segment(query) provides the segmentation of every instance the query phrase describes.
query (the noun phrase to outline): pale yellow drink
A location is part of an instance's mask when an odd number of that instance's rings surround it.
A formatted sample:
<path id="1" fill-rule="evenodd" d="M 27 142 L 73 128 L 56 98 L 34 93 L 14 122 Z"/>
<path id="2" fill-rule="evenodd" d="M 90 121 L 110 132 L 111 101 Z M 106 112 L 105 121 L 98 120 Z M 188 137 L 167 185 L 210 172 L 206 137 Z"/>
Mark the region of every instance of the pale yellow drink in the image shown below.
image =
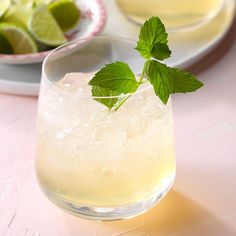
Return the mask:
<path id="1" fill-rule="evenodd" d="M 92 75 L 76 73 L 71 73 L 53 85 L 46 81 L 44 86 L 41 90 L 42 95 L 39 103 L 37 136 L 36 165 L 37 173 L 40 184 L 44 190 L 52 198 L 56 198 L 80 206 L 109 207 L 116 207 L 133 205 L 163 194 L 171 187 L 175 174 L 175 163 L 172 116 L 170 101 L 166 107 L 155 95 L 152 88 L 143 87 L 134 95 L 116 112 L 108 113 L 106 107 L 91 98 L 90 88 L 87 84 Z"/>
<path id="2" fill-rule="evenodd" d="M 146 20 L 152 16 L 156 16 L 160 17 L 163 22 L 168 29 L 175 29 L 188 27 L 198 25 L 206 22 L 217 14 L 221 8 L 224 0 L 169 0 L 117 0 L 117 2 L 122 11 L 131 19 L 134 21 L 142 24 Z"/>

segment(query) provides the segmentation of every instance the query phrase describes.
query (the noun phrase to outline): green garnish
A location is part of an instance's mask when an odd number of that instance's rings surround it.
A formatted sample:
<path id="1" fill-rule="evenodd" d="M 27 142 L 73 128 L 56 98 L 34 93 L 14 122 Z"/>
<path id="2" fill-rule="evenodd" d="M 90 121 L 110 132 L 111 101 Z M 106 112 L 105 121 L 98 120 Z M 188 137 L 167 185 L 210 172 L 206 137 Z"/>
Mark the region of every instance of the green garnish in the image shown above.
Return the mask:
<path id="1" fill-rule="evenodd" d="M 137 81 L 136 80 L 135 76 L 127 64 L 123 62 L 114 62 L 116 63 L 109 64 L 104 67 L 98 72 L 95 75 L 89 83 L 89 85 L 103 87 L 101 88 L 106 88 L 111 90 L 114 91 L 125 94 L 135 92 L 138 87 L 139 86 Z"/>
<path id="2" fill-rule="evenodd" d="M 186 71 L 175 68 L 171 68 L 164 64 L 162 61 L 170 57 L 171 52 L 168 46 L 167 34 L 164 26 L 158 17 L 153 17 L 145 22 L 140 31 L 139 39 L 135 48 L 146 60 L 142 73 L 138 81 L 130 68 L 126 63 L 118 61 L 107 65 L 97 72 L 93 78 L 88 82 L 92 87 L 92 94 L 95 100 L 106 106 L 111 111 L 117 111 L 123 103 L 131 97 L 133 93 L 137 90 L 142 83 L 150 82 L 156 94 L 164 104 L 167 104 L 170 94 L 193 92 L 203 86 L 203 83 L 196 79 L 194 75 Z"/>

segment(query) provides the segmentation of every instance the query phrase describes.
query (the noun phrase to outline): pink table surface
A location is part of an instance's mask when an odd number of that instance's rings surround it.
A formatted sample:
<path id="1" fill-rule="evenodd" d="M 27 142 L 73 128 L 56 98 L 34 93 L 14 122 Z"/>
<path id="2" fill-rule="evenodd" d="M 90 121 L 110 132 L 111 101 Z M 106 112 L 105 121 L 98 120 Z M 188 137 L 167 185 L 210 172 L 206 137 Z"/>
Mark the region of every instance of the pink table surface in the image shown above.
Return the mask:
<path id="1" fill-rule="evenodd" d="M 173 100 L 175 127 L 177 164 L 177 175 L 175 183 L 169 194 L 155 207 L 145 214 L 130 220 L 111 222 L 100 222 L 90 221 L 74 217 L 62 211 L 50 203 L 39 190 L 34 173 L 34 137 L 37 102 L 37 98 L 0 94 L 0 236 L 19 236 L 23 235 L 32 236 L 73 236 L 77 235 L 88 236 L 116 236 L 120 235 L 131 236 L 201 236 L 229 236 L 236 235 L 236 22 L 225 40 L 213 52 L 209 54 L 195 66 L 190 69 L 206 84 L 199 92 L 188 95 L 174 95 Z"/>

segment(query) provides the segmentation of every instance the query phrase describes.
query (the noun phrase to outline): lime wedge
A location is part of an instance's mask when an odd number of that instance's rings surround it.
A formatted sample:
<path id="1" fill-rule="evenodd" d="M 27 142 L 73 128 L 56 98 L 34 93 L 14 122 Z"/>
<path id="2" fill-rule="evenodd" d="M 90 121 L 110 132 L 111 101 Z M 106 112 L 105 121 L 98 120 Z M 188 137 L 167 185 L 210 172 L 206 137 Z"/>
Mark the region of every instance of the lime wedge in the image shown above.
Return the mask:
<path id="1" fill-rule="evenodd" d="M 57 23 L 53 16 L 47 8 L 46 5 L 43 4 L 38 6 L 34 9 L 33 13 L 30 18 L 28 23 L 28 27 L 31 33 L 36 40 L 47 45 L 52 46 L 58 46 L 62 44 L 67 42 L 67 40 L 64 35 L 61 29 Z"/>
<path id="2" fill-rule="evenodd" d="M 57 22 L 61 28 L 64 32 L 72 28 L 78 23 L 80 16 L 80 12 L 73 0 L 57 0 L 59 1 L 52 2 L 52 3 L 48 5 L 48 8 L 55 18 Z"/>
<path id="3" fill-rule="evenodd" d="M 1 23 L 0 26 L 0 34 L 5 36 L 5 37 L 11 46 L 13 50 L 14 54 L 21 54 L 34 53 L 38 51 L 36 44 L 29 34 L 25 30 L 20 27 L 10 23 Z"/>
<path id="4" fill-rule="evenodd" d="M 4 35 L 0 33 L 0 53 L 5 54 L 13 54 L 13 50 L 10 44 L 7 39 Z"/>
<path id="5" fill-rule="evenodd" d="M 24 5 L 19 3 L 17 4 L 12 5 L 4 16 L 2 20 L 3 22 L 7 22 L 12 23 L 16 25 L 20 26 L 26 29 L 27 28 L 27 24 L 28 20 L 32 13 L 32 9 L 30 6 L 26 5 Z"/>
<path id="6" fill-rule="evenodd" d="M 8 9 L 9 8 L 11 4 L 11 0 L 0 0 L 0 17 L 2 17 Z"/>

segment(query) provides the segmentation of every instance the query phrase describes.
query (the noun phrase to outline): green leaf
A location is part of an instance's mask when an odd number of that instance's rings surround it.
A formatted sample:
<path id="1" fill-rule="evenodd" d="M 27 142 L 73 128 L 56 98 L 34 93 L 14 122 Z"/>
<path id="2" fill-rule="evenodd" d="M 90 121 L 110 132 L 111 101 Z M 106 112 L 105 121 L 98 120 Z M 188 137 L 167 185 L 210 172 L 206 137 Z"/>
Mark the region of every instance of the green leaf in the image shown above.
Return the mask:
<path id="1" fill-rule="evenodd" d="M 191 92 L 195 91 L 203 86 L 203 84 L 201 81 L 197 80 L 195 76 L 194 75 L 190 73 L 179 69 L 173 68 L 168 68 L 170 77 L 171 80 L 173 85 L 172 92 L 173 93 L 184 93 Z"/>
<path id="2" fill-rule="evenodd" d="M 153 60 L 151 61 L 149 61 L 146 68 L 146 72 L 148 79 L 151 83 L 152 84 L 156 95 L 159 96 L 159 97 L 164 104 L 166 104 L 168 101 L 169 95 L 171 94 L 172 90 L 172 85 L 171 81 L 169 77 L 168 68 L 167 66 L 157 61 Z"/>
<path id="3" fill-rule="evenodd" d="M 123 62 L 114 62 L 116 63 L 109 64 L 104 67 L 99 71 L 98 71 L 89 83 L 89 85 L 102 87 L 103 88 L 107 88 L 110 90 L 120 92 L 118 93 L 123 94 L 135 92 L 139 85 L 137 81 L 136 80 L 135 76 L 127 64 Z"/>
<path id="4" fill-rule="evenodd" d="M 164 26 L 161 21 L 158 17 L 153 17 L 144 23 L 144 24 L 141 28 L 139 36 L 139 39 L 136 48 L 144 58 L 149 59 L 151 58 L 151 50 L 152 52 L 154 46 L 158 43 L 165 44 L 167 44 L 167 34 Z"/>
<path id="5" fill-rule="evenodd" d="M 162 43 L 158 43 L 156 44 L 155 44 L 151 52 L 151 56 L 156 59 L 159 60 L 163 60 L 169 58 L 171 54 L 171 52 L 168 46 L 168 45 Z"/>
<path id="6" fill-rule="evenodd" d="M 118 102 L 119 98 L 117 97 L 113 97 L 111 96 L 116 96 L 120 95 L 119 93 L 115 91 L 111 91 L 111 90 L 106 88 L 102 88 L 98 86 L 92 86 L 92 96 L 96 97 L 93 99 L 108 107 L 109 109 L 109 110 Z"/>
<path id="7" fill-rule="evenodd" d="M 164 104 L 166 104 L 168 100 L 170 94 L 179 93 L 184 93 L 196 91 L 198 89 L 203 86 L 202 82 L 196 79 L 196 77 L 192 74 L 188 72 L 179 69 L 173 68 L 171 68 L 157 61 L 153 60 L 147 63 L 146 69 L 146 73 L 150 82 L 153 85 L 155 93 L 160 97 Z"/>

